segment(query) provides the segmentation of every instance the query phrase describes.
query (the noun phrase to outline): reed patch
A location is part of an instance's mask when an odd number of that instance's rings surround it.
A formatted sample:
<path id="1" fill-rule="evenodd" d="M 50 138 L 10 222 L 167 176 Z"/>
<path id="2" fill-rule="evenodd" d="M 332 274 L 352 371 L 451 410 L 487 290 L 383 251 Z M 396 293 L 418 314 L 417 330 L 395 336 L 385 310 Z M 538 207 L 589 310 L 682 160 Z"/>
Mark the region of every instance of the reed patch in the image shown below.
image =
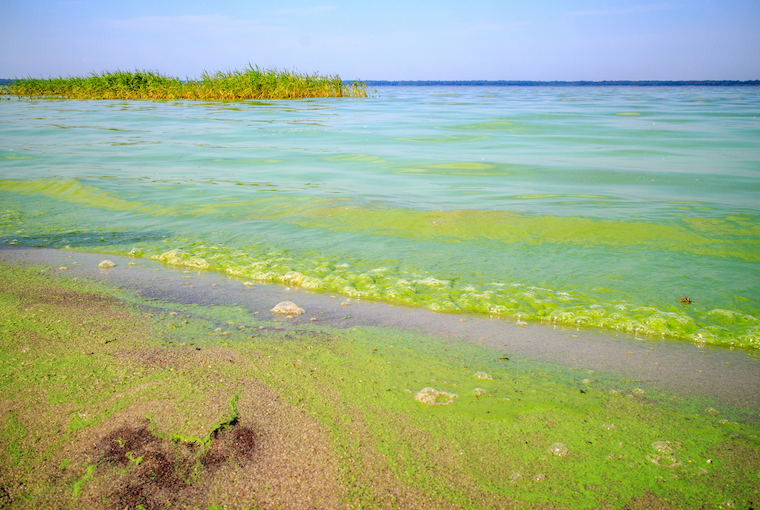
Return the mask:
<path id="1" fill-rule="evenodd" d="M 118 71 L 105 71 L 82 77 L 34 78 L 30 77 L 18 79 L 2 88 L 2 93 L 24 97 L 46 97 L 76 99 L 145 100 L 246 100 L 339 97 L 367 97 L 366 84 L 360 82 L 344 83 L 339 76 L 302 73 L 271 68 L 266 70 L 250 65 L 242 71 L 234 70 L 230 71 L 204 72 L 199 79 L 182 79 L 164 75 L 152 70 Z"/>

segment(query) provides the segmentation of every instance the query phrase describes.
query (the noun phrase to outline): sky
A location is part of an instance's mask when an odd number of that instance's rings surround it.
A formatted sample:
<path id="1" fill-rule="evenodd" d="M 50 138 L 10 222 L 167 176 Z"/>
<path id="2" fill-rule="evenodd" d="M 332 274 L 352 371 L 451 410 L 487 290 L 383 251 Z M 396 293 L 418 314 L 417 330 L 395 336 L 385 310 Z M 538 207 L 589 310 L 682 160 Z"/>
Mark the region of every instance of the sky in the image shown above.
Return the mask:
<path id="1" fill-rule="evenodd" d="M 344 1 L 326 0 L 278 2 L 267 1 L 133 0 L 0 0 L 0 78 L 78 76 L 109 70 L 147 69 L 182 78 L 196 78 L 204 71 L 242 70 L 249 65 L 366 80 L 760 80 L 760 0 L 703 0 L 663 2 L 642 0 L 519 0 L 422 0 Z"/>

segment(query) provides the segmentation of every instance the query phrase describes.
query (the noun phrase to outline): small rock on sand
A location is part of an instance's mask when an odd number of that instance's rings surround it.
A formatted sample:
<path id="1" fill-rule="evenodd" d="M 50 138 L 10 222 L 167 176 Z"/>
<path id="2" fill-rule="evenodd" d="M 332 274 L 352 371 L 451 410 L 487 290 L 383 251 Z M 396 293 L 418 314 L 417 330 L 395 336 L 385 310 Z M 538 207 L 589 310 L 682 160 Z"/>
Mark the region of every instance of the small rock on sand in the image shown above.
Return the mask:
<path id="1" fill-rule="evenodd" d="M 112 268 L 115 266 L 115 263 L 109 260 L 102 260 L 98 265 L 98 267 L 103 269 Z"/>
<path id="2" fill-rule="evenodd" d="M 436 405 L 447 405 L 453 403 L 458 397 L 458 395 L 443 391 L 437 390 L 431 387 L 427 387 L 415 393 L 415 399 L 423 404 L 431 406 Z"/>
<path id="3" fill-rule="evenodd" d="M 284 301 L 277 304 L 274 308 L 269 311 L 276 313 L 294 315 L 299 315 L 306 312 L 301 308 L 293 302 L 289 301 Z"/>

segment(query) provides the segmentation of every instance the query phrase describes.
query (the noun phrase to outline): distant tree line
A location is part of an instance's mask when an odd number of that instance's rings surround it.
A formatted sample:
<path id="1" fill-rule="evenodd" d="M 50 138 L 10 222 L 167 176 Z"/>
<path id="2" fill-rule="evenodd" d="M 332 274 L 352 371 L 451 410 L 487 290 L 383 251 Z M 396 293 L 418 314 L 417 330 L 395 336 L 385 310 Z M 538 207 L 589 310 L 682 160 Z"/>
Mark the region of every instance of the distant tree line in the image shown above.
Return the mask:
<path id="1" fill-rule="evenodd" d="M 386 80 L 365 80 L 364 83 L 368 86 L 579 86 L 661 86 L 760 86 L 760 80 L 739 81 L 735 80 L 705 80 L 683 81 L 660 81 L 656 80 L 636 81 L 623 80 L 619 81 L 512 81 L 500 80 L 496 81 L 482 80 L 472 80 L 460 81 L 444 80 L 405 81 L 399 80 L 394 81 Z"/>

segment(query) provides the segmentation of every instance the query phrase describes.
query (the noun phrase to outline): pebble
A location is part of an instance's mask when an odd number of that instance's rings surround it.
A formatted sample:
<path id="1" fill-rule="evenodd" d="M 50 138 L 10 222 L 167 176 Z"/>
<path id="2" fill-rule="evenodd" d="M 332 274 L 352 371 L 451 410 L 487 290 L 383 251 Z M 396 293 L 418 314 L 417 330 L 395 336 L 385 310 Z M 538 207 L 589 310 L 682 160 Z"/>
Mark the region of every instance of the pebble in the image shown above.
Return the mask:
<path id="1" fill-rule="evenodd" d="M 299 315 L 306 312 L 301 308 L 293 302 L 289 301 L 284 301 L 277 304 L 274 308 L 269 311 L 276 313 L 284 314 Z"/>
<path id="2" fill-rule="evenodd" d="M 415 399 L 423 404 L 431 406 L 436 405 L 447 405 L 453 403 L 458 397 L 458 395 L 443 391 L 437 390 L 431 387 L 426 387 L 415 394 Z M 438 402 L 439 397 L 446 397 L 446 400 Z"/>
<path id="3" fill-rule="evenodd" d="M 474 374 L 475 379 L 486 380 L 492 380 L 493 378 L 492 376 L 482 371 L 479 371 Z"/>
<path id="4" fill-rule="evenodd" d="M 112 268 L 115 266 L 115 263 L 110 260 L 105 260 L 101 261 L 98 265 L 98 267 L 103 269 Z"/>

